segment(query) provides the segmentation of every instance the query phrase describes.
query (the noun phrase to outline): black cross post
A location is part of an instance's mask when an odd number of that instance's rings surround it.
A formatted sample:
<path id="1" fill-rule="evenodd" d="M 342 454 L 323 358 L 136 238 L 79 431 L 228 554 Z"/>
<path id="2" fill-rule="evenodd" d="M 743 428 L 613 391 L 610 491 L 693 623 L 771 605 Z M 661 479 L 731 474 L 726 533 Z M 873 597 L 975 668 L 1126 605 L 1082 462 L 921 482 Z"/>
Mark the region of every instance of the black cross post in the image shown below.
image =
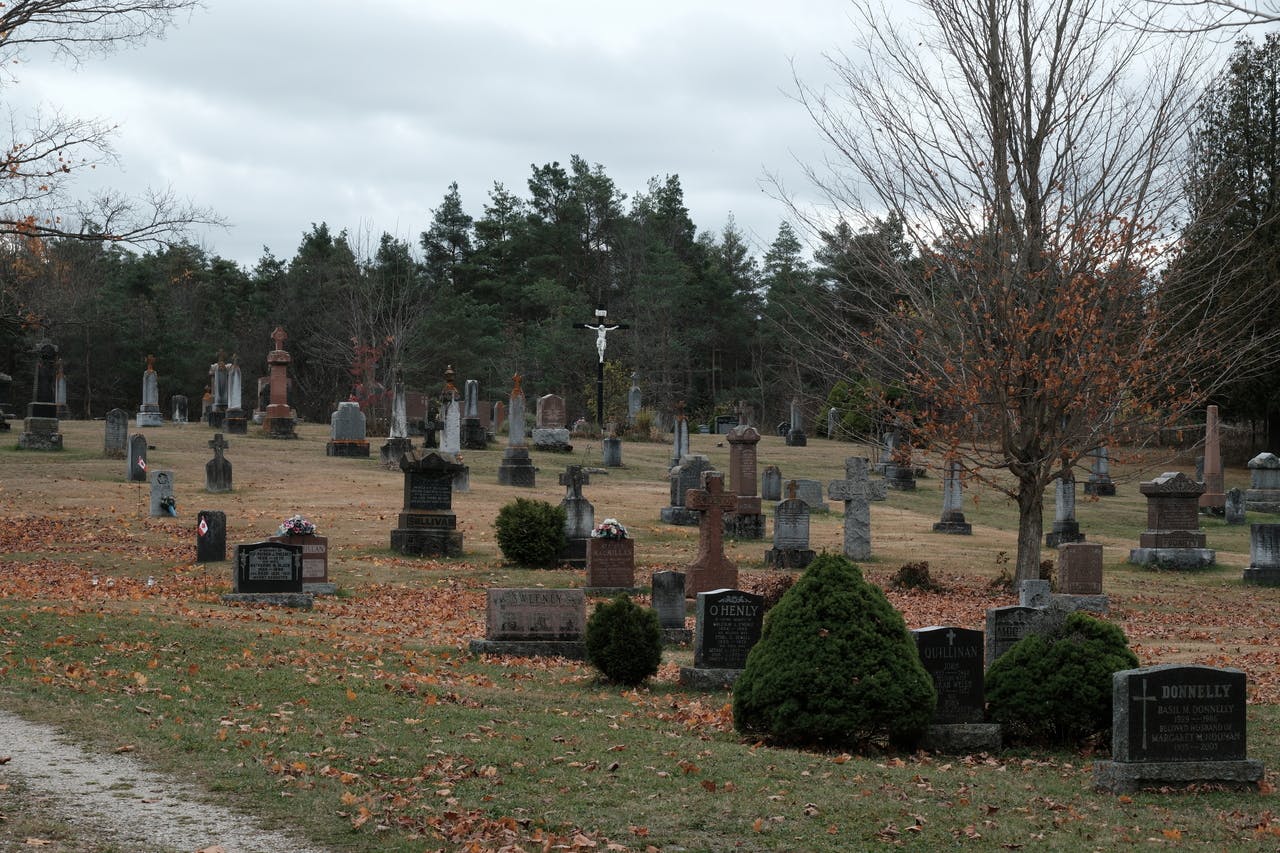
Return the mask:
<path id="1" fill-rule="evenodd" d="M 603 307 L 598 307 L 595 311 L 595 323 L 575 323 L 573 328 L 582 328 L 595 331 L 597 335 L 596 346 L 598 354 L 597 377 L 597 424 L 603 434 L 604 427 L 604 404 L 603 400 L 604 386 L 604 373 L 606 338 L 608 332 L 620 329 L 628 329 L 630 325 L 623 323 L 611 323 L 607 321 L 607 310 Z"/>

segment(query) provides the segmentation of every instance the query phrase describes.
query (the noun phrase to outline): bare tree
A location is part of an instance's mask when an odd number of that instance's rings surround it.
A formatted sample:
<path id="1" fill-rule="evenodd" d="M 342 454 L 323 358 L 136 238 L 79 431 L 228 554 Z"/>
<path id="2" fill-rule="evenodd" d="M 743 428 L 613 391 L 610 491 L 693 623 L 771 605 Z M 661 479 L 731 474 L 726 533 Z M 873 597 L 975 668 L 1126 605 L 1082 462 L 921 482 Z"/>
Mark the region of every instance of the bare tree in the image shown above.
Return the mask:
<path id="1" fill-rule="evenodd" d="M 1275 0 L 1252 0 L 1245 2 L 1238 0 L 1148 0 L 1149 10 L 1139 25 L 1172 33 L 1207 33 L 1217 31 L 1233 32 L 1245 27 L 1280 22 L 1280 3 Z M 1175 15 L 1174 19 L 1167 18 L 1168 13 Z"/>
<path id="2" fill-rule="evenodd" d="M 87 199 L 74 198 L 69 185 L 78 173 L 116 160 L 109 141 L 115 128 L 104 121 L 67 116 L 53 108 L 25 116 L 9 115 L 9 141 L 0 155 L 0 236 L 11 238 L 65 237 L 156 246 L 170 242 L 195 223 L 220 224 L 212 213 L 180 200 L 170 191 L 154 191 L 139 199 L 129 199 L 109 191 Z M 0 5 L 0 88 L 14 85 L 13 69 L 41 51 L 73 63 L 163 34 L 177 14 L 197 8 L 198 0 L 18 0 Z"/>
<path id="3" fill-rule="evenodd" d="M 1205 303 L 1195 294 L 1166 298 L 1180 284 L 1162 271 L 1175 250 L 1183 149 L 1200 86 L 1194 41 L 1110 24 L 1124 10 L 1105 0 L 920 0 L 906 23 L 864 0 L 855 2 L 858 49 L 828 57 L 840 85 L 819 90 L 798 81 L 799 97 L 835 154 L 809 174 L 841 216 L 864 227 L 887 215 L 900 222 L 921 263 L 908 265 L 880 256 L 849 267 L 881 270 L 873 282 L 852 279 L 830 288 L 810 320 L 821 332 L 830 372 L 857 380 L 869 377 L 906 390 L 902 416 L 939 466 L 958 459 L 968 473 L 1007 493 L 1019 506 L 1017 579 L 1038 577 L 1044 490 L 1094 450 L 1123 438 L 1134 441 L 1186 415 L 1222 377 L 1256 362 L 1264 341 L 1241 342 L 1210 314 L 1190 320 Z M 846 319 L 871 313 L 871 328 L 859 328 Z"/>

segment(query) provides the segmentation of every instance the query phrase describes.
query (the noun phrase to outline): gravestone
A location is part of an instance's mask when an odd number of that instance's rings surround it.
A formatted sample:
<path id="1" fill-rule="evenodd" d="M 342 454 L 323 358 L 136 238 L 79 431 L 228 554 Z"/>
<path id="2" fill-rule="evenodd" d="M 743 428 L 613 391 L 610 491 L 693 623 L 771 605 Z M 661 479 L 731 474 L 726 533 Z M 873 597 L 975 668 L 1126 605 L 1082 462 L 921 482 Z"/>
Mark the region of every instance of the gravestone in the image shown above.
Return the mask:
<path id="1" fill-rule="evenodd" d="M 839 422 L 838 408 L 832 407 L 828 409 L 827 418 L 827 430 L 826 434 L 828 439 L 835 440 L 837 437 Z"/>
<path id="2" fill-rule="evenodd" d="M 631 376 L 632 383 L 628 393 L 628 403 L 627 422 L 628 426 L 634 426 L 638 415 L 642 407 L 642 395 L 641 390 L 638 385 L 638 374 L 634 371 Z"/>
<path id="3" fill-rule="evenodd" d="M 439 449 L 442 455 L 456 458 L 461 450 L 461 427 L 460 404 L 456 399 L 447 398 L 441 402 L 442 410 L 442 426 Z"/>
<path id="4" fill-rule="evenodd" d="M 807 437 L 803 428 L 803 420 L 798 399 L 793 398 L 790 405 L 790 426 L 785 439 L 786 446 L 803 447 L 807 445 Z"/>
<path id="5" fill-rule="evenodd" d="M 873 470 L 877 473 L 884 475 L 892 465 L 898 437 L 896 431 L 891 430 L 881 433 L 880 455 L 877 463 L 873 466 Z"/>
<path id="6" fill-rule="evenodd" d="M 282 327 L 277 326 L 271 336 L 275 347 L 266 357 L 269 368 L 269 403 L 264 411 L 263 426 L 269 437 L 277 439 L 296 439 L 296 414 L 289 404 L 288 397 L 289 386 L 288 367 L 292 360 L 291 354 L 284 350 L 284 342 L 288 337 Z"/>
<path id="7" fill-rule="evenodd" d="M 823 489 L 820 481 L 809 479 L 790 479 L 783 482 L 782 487 L 784 493 L 790 496 L 794 485 L 796 499 L 804 501 L 809 507 L 811 512 L 820 513 L 826 513 L 831 510 L 823 498 Z"/>
<path id="8" fill-rule="evenodd" d="M 1210 404 L 1206 411 L 1205 456 L 1203 482 L 1205 491 L 1199 496 L 1198 505 L 1202 513 L 1218 516 L 1223 516 L 1225 507 L 1224 478 L 1220 447 L 1220 440 L 1218 416 L 1218 407 Z"/>
<path id="9" fill-rule="evenodd" d="M 524 488 L 534 488 L 536 480 L 536 470 L 529 453 L 525 431 L 525 396 L 521 386 L 522 377 L 516 373 L 513 377 L 513 387 L 509 399 L 510 415 L 509 419 L 508 444 L 498 469 L 498 484 Z"/>
<path id="10" fill-rule="evenodd" d="M 665 523 L 680 526 L 694 526 L 700 524 L 701 516 L 686 505 L 687 491 L 700 487 L 703 473 L 713 469 L 709 460 L 705 455 L 698 454 L 685 457 L 678 466 L 672 468 L 669 473 L 670 485 L 670 505 L 660 510 L 660 520 Z"/>
<path id="11" fill-rule="evenodd" d="M 685 457 L 690 455 L 689 430 L 685 409 L 685 403 L 681 401 L 676 403 L 673 431 L 672 457 L 668 467 L 674 467 L 680 464 Z"/>
<path id="12" fill-rule="evenodd" d="M 698 548 L 694 561 L 686 567 L 686 595 L 691 596 L 712 589 L 737 587 L 738 567 L 723 554 L 723 513 L 736 506 L 736 495 L 725 491 L 723 474 L 712 471 L 703 471 L 701 489 L 690 489 L 686 495 L 687 507 L 701 513 Z"/>
<path id="13" fill-rule="evenodd" d="M 843 538 L 843 553 L 852 560 L 867 560 L 871 558 L 870 501 L 886 501 L 887 489 L 884 481 L 871 482 L 868 475 L 868 459 L 860 457 L 847 457 L 845 461 L 845 479 L 828 483 L 828 492 L 831 499 L 842 501 L 844 505 Z"/>
<path id="14" fill-rule="evenodd" d="M 330 581 L 328 570 L 328 537 L 311 534 L 278 534 L 268 538 L 268 541 L 282 543 L 302 548 L 302 566 L 303 592 L 315 595 L 332 595 L 336 593 L 336 585 Z"/>
<path id="15" fill-rule="evenodd" d="M 1045 630 L 1048 621 L 1047 616 L 1049 612 L 1047 608 L 1016 605 L 1002 606 L 986 610 L 986 632 L 985 665 L 988 667 L 1020 640 L 1033 633 L 1039 633 Z"/>
<path id="16" fill-rule="evenodd" d="M 1052 604 L 1052 583 L 1048 580 L 1035 578 L 1022 580 L 1017 583 L 1017 590 L 1019 598 L 1019 605 L 1026 607 L 1045 608 Z"/>
<path id="17" fill-rule="evenodd" d="M 1057 571 L 1057 583 L 1059 593 L 1070 595 L 1102 595 L 1103 567 L 1103 546 L 1099 544 L 1083 543 L 1066 543 L 1059 549 L 1059 563 Z"/>
<path id="18" fill-rule="evenodd" d="M 1250 470 L 1251 482 L 1250 488 L 1245 492 L 1245 507 L 1249 511 L 1275 514 L 1280 513 L 1280 457 L 1268 452 L 1259 454 L 1249 461 L 1248 466 Z"/>
<path id="19" fill-rule="evenodd" d="M 57 415 L 58 419 L 68 419 L 70 416 L 69 408 L 67 402 L 67 385 L 62 361 L 59 357 L 56 362 L 55 387 L 55 400 Z"/>
<path id="20" fill-rule="evenodd" d="M 912 631 L 921 662 L 932 680 L 937 698 L 935 712 L 921 744 L 924 748 L 936 751 L 963 754 L 999 750 L 1001 742 L 1000 725 L 985 723 L 984 672 L 984 637 L 981 631 L 949 626 L 932 626 Z"/>
<path id="21" fill-rule="evenodd" d="M 711 429 L 711 432 L 718 435 L 727 435 L 740 424 L 736 415 L 723 414 L 725 415 L 715 415 Z"/>
<path id="22" fill-rule="evenodd" d="M 581 589 L 538 589 L 489 588 L 487 592 L 486 635 L 484 639 L 471 639 L 469 646 L 472 653 L 521 656 L 552 656 L 576 659 L 585 659 L 584 635 L 586 620 L 586 595 Z"/>
<path id="23" fill-rule="evenodd" d="M 1075 516 L 1076 501 L 1074 476 L 1068 471 L 1055 483 L 1055 518 L 1050 533 L 1046 534 L 1046 546 L 1052 548 L 1068 543 L 1084 542 L 1086 537 L 1081 531 Z"/>
<path id="24" fill-rule="evenodd" d="M 144 435 L 136 433 L 129 437 L 126 470 L 127 480 L 131 482 L 147 482 L 147 441 Z"/>
<path id="25" fill-rule="evenodd" d="M 232 470 L 232 464 L 225 458 L 224 453 L 229 444 L 223 437 L 222 433 L 216 433 L 214 437 L 208 444 L 214 453 L 214 458 L 206 464 L 206 491 L 212 493 L 220 493 L 229 492 L 233 489 Z"/>
<path id="26" fill-rule="evenodd" d="M 1109 459 L 1107 447 L 1103 446 L 1093 450 L 1091 471 L 1084 487 L 1085 494 L 1095 496 L 1116 496 L 1116 487 L 1109 474 Z"/>
<path id="27" fill-rule="evenodd" d="M 172 470 L 152 470 L 149 475 L 150 497 L 149 517 L 177 517 L 177 511 Z"/>
<path id="28" fill-rule="evenodd" d="M 1212 565 L 1216 557 L 1215 551 L 1206 548 L 1206 536 L 1199 528 L 1198 499 L 1205 487 L 1180 472 L 1166 472 L 1159 477 L 1140 485 L 1140 492 L 1148 498 L 1148 529 L 1140 535 L 1139 547 L 1130 551 L 1129 563 L 1140 564 L 1157 563 L 1164 567 L 1176 569 L 1192 569 Z"/>
<path id="29" fill-rule="evenodd" d="M 763 597 L 732 588 L 721 588 L 697 593 L 695 610 L 696 620 L 694 647 L 694 663 L 692 667 L 681 667 L 679 678 L 681 684 L 699 689 L 721 689 L 731 686 L 742 673 L 750 650 L 760 639 L 765 608 Z"/>
<path id="30" fill-rule="evenodd" d="M 1262 762 L 1247 758 L 1246 715 L 1246 674 L 1240 670 L 1197 665 L 1169 664 L 1115 672 L 1113 678 L 1112 760 L 1094 762 L 1094 784 L 1097 789 L 1118 793 L 1149 787 L 1185 786 L 1193 784 L 1256 787 L 1265 775 Z"/>
<path id="31" fill-rule="evenodd" d="M 777 501 L 782 499 L 782 477 L 779 467 L 772 465 L 764 467 L 761 477 L 761 500 Z"/>
<path id="32" fill-rule="evenodd" d="M 564 399 L 558 395 L 548 394 L 539 398 L 536 405 L 535 426 L 532 437 L 533 448 L 546 452 L 571 452 L 570 433 L 567 427 L 567 417 Z"/>
<path id="33" fill-rule="evenodd" d="M 222 596 L 222 601 L 229 603 L 266 603 L 308 609 L 313 606 L 313 597 L 303 591 L 302 564 L 303 555 L 301 546 L 268 541 L 237 545 L 234 554 L 233 593 Z"/>
<path id="34" fill-rule="evenodd" d="M 255 425 L 263 425 L 265 418 L 266 409 L 270 403 L 270 376 L 264 376 L 257 379 L 257 392 L 255 402 L 255 408 L 252 415 L 252 420 Z"/>
<path id="35" fill-rule="evenodd" d="M 159 403 L 158 377 L 155 367 L 155 356 L 149 354 L 146 359 L 147 367 L 143 375 L 141 404 L 136 416 L 136 423 L 139 428 L 163 426 L 163 419 Z"/>
<path id="36" fill-rule="evenodd" d="M 128 449 L 128 436 L 129 418 L 127 412 L 119 408 L 115 408 L 106 413 L 105 422 L 104 447 L 103 453 L 104 457 L 117 459 L 126 457 Z"/>
<path id="37" fill-rule="evenodd" d="M 171 396 L 171 402 L 172 420 L 175 425 L 185 425 L 188 421 L 188 401 L 186 396 L 181 394 Z"/>
<path id="38" fill-rule="evenodd" d="M 479 385 L 478 380 L 468 379 L 464 385 L 464 408 L 461 429 L 460 443 L 463 449 L 478 450 L 483 450 L 487 448 L 488 438 L 486 426 L 480 416 Z"/>
<path id="39" fill-rule="evenodd" d="M 592 536 L 587 540 L 586 565 L 586 588 L 591 595 L 614 595 L 620 592 L 635 592 L 635 565 L 634 540 L 630 538 L 607 538 Z"/>
<path id="40" fill-rule="evenodd" d="M 774 515 L 773 547 L 765 551 L 765 566 L 781 569 L 803 569 L 814 559 L 815 553 L 810 547 L 810 510 L 808 504 L 796 498 L 796 484 L 794 480 L 789 483 L 789 498 L 776 504 Z"/>
<path id="41" fill-rule="evenodd" d="M 732 513 L 725 516 L 725 536 L 736 539 L 757 540 L 764 538 L 765 521 L 760 498 L 757 493 L 757 447 L 761 438 L 760 433 L 751 426 L 736 426 L 725 435 L 729 446 L 729 473 L 731 490 L 737 495 L 737 503 Z"/>
<path id="42" fill-rule="evenodd" d="M 891 462 L 885 466 L 884 474 L 887 487 L 897 491 L 914 491 L 917 487 L 911 444 L 908 440 L 896 438 Z"/>
<path id="43" fill-rule="evenodd" d="M 1246 584 L 1266 586 L 1280 586 L 1280 524 L 1253 523 L 1251 527 L 1250 548 L 1250 565 L 1244 569 L 1243 579 Z"/>
<path id="44" fill-rule="evenodd" d="M 566 487 L 566 492 L 561 504 L 566 514 L 564 529 L 566 544 L 561 553 L 561 561 L 577 568 L 585 568 L 587 558 L 587 544 L 594 526 L 594 506 L 582 495 L 582 487 L 590 483 L 589 475 L 582 466 L 570 465 L 558 479 L 559 484 Z"/>
<path id="45" fill-rule="evenodd" d="M 222 562 L 226 561 L 226 517 L 223 511 L 202 510 L 197 513 L 196 538 L 196 563 Z"/>
<path id="46" fill-rule="evenodd" d="M 330 439 L 326 446 L 326 455 L 333 457 L 361 457 L 366 458 L 370 456 L 370 446 L 366 433 L 366 416 L 361 410 L 359 402 L 345 401 L 339 403 L 336 411 L 331 414 L 330 422 L 331 434 Z"/>
<path id="47" fill-rule="evenodd" d="M 1224 518 L 1228 525 L 1241 525 L 1246 523 L 1246 511 L 1245 490 L 1238 488 L 1232 488 L 1225 493 Z"/>
<path id="48" fill-rule="evenodd" d="M 243 406 L 243 379 L 237 356 L 233 355 L 231 362 L 227 365 L 228 381 L 228 395 L 227 408 L 224 421 L 226 430 L 230 434 L 243 435 L 247 434 L 248 422 L 248 414 Z"/>
<path id="49" fill-rule="evenodd" d="M 933 531 L 954 535 L 972 535 L 972 525 L 965 520 L 963 510 L 963 491 L 962 468 L 960 461 L 953 460 L 949 463 L 943 482 L 943 501 L 940 521 L 933 525 Z"/>
<path id="50" fill-rule="evenodd" d="M 210 387 L 212 396 L 211 403 L 205 414 L 206 424 L 213 428 L 222 430 L 225 426 L 225 418 L 227 409 L 229 386 L 229 364 L 224 363 L 224 352 L 220 350 L 215 361 L 210 364 L 208 374 Z"/>
<path id="51" fill-rule="evenodd" d="M 402 456 L 400 464 L 404 477 L 403 507 L 398 519 L 399 526 L 391 531 L 391 549 L 402 554 L 421 556 L 462 556 L 463 536 L 457 529 L 456 515 L 451 508 L 453 481 L 460 465 L 434 452 L 419 453 L 415 451 Z"/>
<path id="52" fill-rule="evenodd" d="M 58 451 L 63 450 L 63 441 L 58 418 L 56 398 L 56 375 L 57 347 L 46 340 L 36 346 L 36 361 L 32 401 L 28 405 L 19 439 L 18 447 L 25 450 Z"/>
<path id="53" fill-rule="evenodd" d="M 603 465 L 607 468 L 618 468 L 623 467 L 622 454 L 622 440 L 613 436 L 602 439 L 602 459 Z"/>
<path id="54" fill-rule="evenodd" d="M 403 383 L 397 381 L 394 388 L 388 439 L 380 449 L 380 461 L 383 467 L 393 470 L 399 470 L 399 461 L 402 456 L 413 449 L 412 440 L 409 436 L 405 389 Z"/>
<path id="55" fill-rule="evenodd" d="M 692 639 L 692 630 L 685 627 L 686 602 L 685 589 L 686 574 L 676 571 L 659 571 L 651 575 L 652 605 L 658 616 L 659 626 L 663 633 L 664 642 L 678 644 L 689 643 Z"/>

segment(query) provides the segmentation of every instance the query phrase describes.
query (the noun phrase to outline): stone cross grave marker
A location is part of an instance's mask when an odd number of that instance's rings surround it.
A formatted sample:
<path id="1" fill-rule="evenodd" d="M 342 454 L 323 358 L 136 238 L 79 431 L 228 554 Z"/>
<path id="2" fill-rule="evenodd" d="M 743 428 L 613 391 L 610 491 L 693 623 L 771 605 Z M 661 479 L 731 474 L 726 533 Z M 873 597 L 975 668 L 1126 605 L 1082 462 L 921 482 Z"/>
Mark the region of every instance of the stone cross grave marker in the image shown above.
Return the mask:
<path id="1" fill-rule="evenodd" d="M 852 560 L 868 560 L 871 556 L 870 501 L 882 501 L 887 499 L 887 487 L 883 481 L 871 482 L 868 475 L 868 460 L 861 457 L 847 457 L 845 461 L 845 479 L 830 482 L 828 492 L 831 499 L 844 501 L 843 552 Z"/>
<path id="2" fill-rule="evenodd" d="M 581 466 L 571 464 L 558 478 L 559 484 L 566 487 L 566 492 L 561 504 L 566 513 L 565 527 L 566 545 L 561 554 L 562 560 L 573 566 L 581 568 L 586 566 L 587 546 L 594 523 L 594 507 L 582 494 L 582 487 L 590 483 L 589 473 Z"/>
<path id="3" fill-rule="evenodd" d="M 224 453 L 229 444 L 224 438 L 222 433 L 216 433 L 213 439 L 207 443 L 214 453 L 214 458 L 206 464 L 206 491 L 212 493 L 220 493 L 232 491 L 232 464 L 225 458 Z"/>
<path id="4" fill-rule="evenodd" d="M 723 552 L 723 514 L 736 507 L 736 494 L 724 491 L 724 474 L 708 470 L 702 474 L 702 489 L 689 489 L 686 496 L 686 504 L 690 509 L 701 512 L 698 549 L 694 561 L 686 567 L 686 595 L 691 596 L 713 589 L 737 587 L 738 568 Z"/>

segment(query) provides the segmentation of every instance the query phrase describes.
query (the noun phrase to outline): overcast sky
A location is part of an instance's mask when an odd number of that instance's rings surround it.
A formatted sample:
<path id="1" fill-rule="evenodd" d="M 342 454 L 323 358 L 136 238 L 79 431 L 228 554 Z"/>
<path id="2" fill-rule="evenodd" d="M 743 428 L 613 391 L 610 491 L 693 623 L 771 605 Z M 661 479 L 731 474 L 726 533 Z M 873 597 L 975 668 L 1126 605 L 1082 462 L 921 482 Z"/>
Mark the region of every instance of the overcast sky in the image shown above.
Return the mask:
<path id="1" fill-rule="evenodd" d="M 475 0 L 469 3 L 413 0 L 370 0 L 357 4 L 327 0 L 210 0 L 162 39 L 72 68 L 34 54 L 18 72 L 17 94 L 6 92 L 10 105 L 42 100 L 84 117 L 99 117 L 120 125 L 114 141 L 121 167 L 93 176 L 125 191 L 164 186 L 218 212 L 232 227 L 197 234 L 206 249 L 251 267 L 266 248 L 288 260 L 313 221 L 375 238 L 385 230 L 416 243 L 451 182 L 458 181 L 466 211 L 479 217 L 495 180 L 524 198 L 532 166 L 580 156 L 604 170 L 629 198 L 654 176 L 679 175 L 692 219 L 700 229 L 719 232 L 731 214 L 759 251 L 771 242 L 787 210 L 767 192 L 766 172 L 779 172 L 792 190 L 804 189 L 795 158 L 816 162 L 824 151 L 803 109 L 792 100 L 792 59 L 806 80 L 819 81 L 827 74 L 821 52 L 841 47 L 851 36 L 846 0 L 808 0 L 801 5 L 764 0 L 655 0 L 602 3 L 576 0 Z"/>

